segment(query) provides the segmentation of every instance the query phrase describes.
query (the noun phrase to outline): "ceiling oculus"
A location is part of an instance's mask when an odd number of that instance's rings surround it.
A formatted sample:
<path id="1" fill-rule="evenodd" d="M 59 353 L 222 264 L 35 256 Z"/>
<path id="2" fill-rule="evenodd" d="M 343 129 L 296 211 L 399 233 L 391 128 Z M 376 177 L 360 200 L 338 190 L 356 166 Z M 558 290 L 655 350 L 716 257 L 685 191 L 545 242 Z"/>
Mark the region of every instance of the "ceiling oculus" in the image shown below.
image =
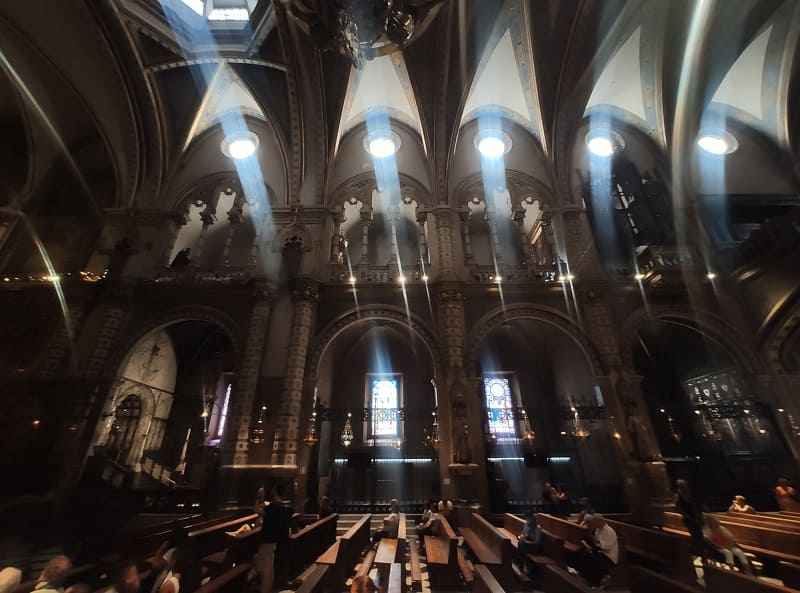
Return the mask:
<path id="1" fill-rule="evenodd" d="M 497 159 L 509 152 L 512 146 L 512 142 L 509 136 L 503 132 L 499 131 L 484 131 L 478 133 L 474 139 L 474 144 L 482 156 L 489 159 Z"/>
<path id="2" fill-rule="evenodd" d="M 250 131 L 233 133 L 222 140 L 220 148 L 226 156 L 238 160 L 245 159 L 253 155 L 259 146 L 259 139 L 257 135 Z"/>
<path id="3" fill-rule="evenodd" d="M 590 152 L 594 155 L 602 157 L 609 157 L 615 153 L 624 149 L 625 143 L 621 136 L 617 133 L 611 130 L 604 129 L 591 131 L 586 135 L 586 143 Z"/>
<path id="4" fill-rule="evenodd" d="M 399 149 L 401 145 L 401 141 L 399 135 L 393 131 L 384 129 L 370 132 L 364 137 L 363 144 L 364 150 L 376 158 L 386 158 L 395 154 Z"/>
<path id="5" fill-rule="evenodd" d="M 734 136 L 726 131 L 720 132 L 702 132 L 699 137 L 697 142 L 699 147 L 706 152 L 715 155 L 721 155 L 730 154 L 738 148 L 738 143 Z"/>

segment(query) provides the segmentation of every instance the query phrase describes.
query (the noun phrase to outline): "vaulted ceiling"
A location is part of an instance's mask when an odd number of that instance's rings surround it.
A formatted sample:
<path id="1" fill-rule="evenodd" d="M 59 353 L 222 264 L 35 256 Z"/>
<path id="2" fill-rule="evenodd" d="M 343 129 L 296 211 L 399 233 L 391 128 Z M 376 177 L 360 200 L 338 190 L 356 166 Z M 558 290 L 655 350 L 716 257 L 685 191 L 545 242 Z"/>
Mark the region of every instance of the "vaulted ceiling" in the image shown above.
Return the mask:
<path id="1" fill-rule="evenodd" d="M 405 49 L 366 61 L 359 70 L 341 52 L 320 50 L 286 0 L 79 0 L 55 3 L 45 0 L 1 3 L 0 21 L 0 206 L 25 209 L 53 190 L 53 175 L 67 176 L 73 197 L 98 214 L 109 208 L 172 208 L 196 185 L 219 173 L 249 174 L 219 150 L 223 140 L 239 130 L 250 130 L 258 136 L 257 173 L 276 205 L 319 204 L 349 180 L 375 168 L 366 144 L 375 125 L 386 125 L 398 136 L 397 167 L 443 204 L 455 199 L 459 187 L 482 171 L 474 140 L 484 126 L 500 127 L 511 142 L 504 167 L 534 181 L 558 203 L 578 202 L 575 171 L 588 170 L 592 158 L 585 140 L 594 129 L 612 129 L 623 141 L 628 157 L 643 170 L 657 169 L 666 177 L 682 171 L 675 189 L 689 196 L 700 194 L 796 195 L 798 187 L 798 43 L 800 5 L 790 0 L 667 2 L 632 0 L 449 1 L 436 6 Z M 709 154 L 696 147 L 699 134 L 728 134 L 739 147 L 725 156 Z"/>

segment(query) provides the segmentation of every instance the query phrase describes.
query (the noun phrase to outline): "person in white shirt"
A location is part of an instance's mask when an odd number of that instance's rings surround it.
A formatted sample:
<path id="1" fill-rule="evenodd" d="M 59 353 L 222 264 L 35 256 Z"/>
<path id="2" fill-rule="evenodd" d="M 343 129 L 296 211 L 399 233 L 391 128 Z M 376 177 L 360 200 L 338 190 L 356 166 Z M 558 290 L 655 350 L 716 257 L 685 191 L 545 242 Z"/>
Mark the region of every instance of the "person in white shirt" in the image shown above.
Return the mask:
<path id="1" fill-rule="evenodd" d="M 383 519 L 382 529 L 376 532 L 373 537 L 373 543 L 378 541 L 383 538 L 397 538 L 400 518 L 399 515 L 400 509 L 399 502 L 395 499 L 390 500 L 390 514 Z"/>
<path id="2" fill-rule="evenodd" d="M 587 581 L 590 586 L 603 588 L 607 587 L 611 579 L 611 573 L 619 558 L 619 547 L 617 534 L 612 527 L 607 524 L 603 516 L 599 514 L 586 515 L 584 520 L 589 532 L 588 536 L 582 540 L 583 548 L 576 559 L 576 569 Z"/>
<path id="3" fill-rule="evenodd" d="M 437 528 L 441 518 L 438 509 L 438 504 L 434 501 L 430 507 L 430 511 L 427 515 L 427 520 L 417 525 L 417 532 L 419 536 L 429 535 L 433 535 L 433 531 Z"/>

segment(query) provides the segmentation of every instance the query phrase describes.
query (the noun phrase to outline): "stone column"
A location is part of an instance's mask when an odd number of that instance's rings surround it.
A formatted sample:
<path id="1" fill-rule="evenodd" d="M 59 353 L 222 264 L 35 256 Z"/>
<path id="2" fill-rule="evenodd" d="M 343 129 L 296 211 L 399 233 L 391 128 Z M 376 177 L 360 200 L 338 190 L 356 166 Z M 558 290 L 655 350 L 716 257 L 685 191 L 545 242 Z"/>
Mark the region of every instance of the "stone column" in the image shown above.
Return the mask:
<path id="1" fill-rule="evenodd" d="M 256 282 L 253 308 L 250 316 L 247 337 L 240 365 L 231 392 L 224 435 L 221 462 L 227 465 L 233 464 L 240 465 L 248 463 L 249 431 L 267 331 L 269 323 L 273 298 L 273 289 L 267 282 Z"/>
<path id="2" fill-rule="evenodd" d="M 216 218 L 215 212 L 208 205 L 201 214 L 202 226 L 200 234 L 195 247 L 194 253 L 192 253 L 190 259 L 192 267 L 199 268 L 201 264 L 201 258 L 203 254 L 208 228 L 215 222 Z"/>
<path id="3" fill-rule="evenodd" d="M 434 211 L 438 246 L 440 275 L 445 279 L 453 279 L 455 276 L 455 261 L 452 226 L 452 212 L 450 208 L 446 207 L 437 207 Z"/>
<path id="4" fill-rule="evenodd" d="M 329 263 L 334 264 L 344 264 L 345 262 L 344 253 L 341 251 L 344 243 L 341 233 L 341 227 L 344 220 L 344 214 L 342 208 L 338 207 L 335 211 L 330 214 L 334 225 L 330 252 Z"/>
<path id="5" fill-rule="evenodd" d="M 225 268 L 230 268 L 230 250 L 234 234 L 244 220 L 243 215 L 243 210 L 244 198 L 237 198 L 227 214 L 229 225 L 228 231 L 223 249 L 222 259 L 222 263 Z"/>
<path id="6" fill-rule="evenodd" d="M 475 396 L 476 384 L 474 379 L 464 377 L 463 362 L 465 335 L 464 298 L 460 285 L 453 283 L 444 283 L 440 286 L 438 316 L 439 332 L 443 342 L 442 358 L 446 375 L 439 388 L 439 415 L 441 442 L 439 453 L 440 473 L 443 486 L 443 494 L 449 498 L 476 498 L 484 504 L 488 503 L 488 493 L 484 463 L 485 455 L 478 402 Z M 464 423 L 468 426 L 470 455 L 472 463 L 453 465 L 457 437 L 462 433 Z"/>
<path id="7" fill-rule="evenodd" d="M 460 219 L 464 250 L 465 263 L 469 265 L 474 263 L 471 241 L 471 236 L 469 228 L 469 220 L 472 213 L 468 210 L 459 212 L 459 219 Z"/>
<path id="8" fill-rule="evenodd" d="M 372 209 L 365 205 L 361 209 L 362 241 L 360 264 L 365 267 L 369 265 L 369 226 L 372 220 Z"/>
<path id="9" fill-rule="evenodd" d="M 275 430 L 271 464 L 276 465 L 297 466 L 297 450 L 305 368 L 309 343 L 314 324 L 318 300 L 318 283 L 308 278 L 298 278 L 292 296 L 294 307 L 285 382 L 280 405 L 275 423 Z"/>
<path id="10" fill-rule="evenodd" d="M 520 207 L 513 212 L 513 219 L 517 226 L 520 237 L 523 261 L 523 264 L 529 272 L 535 271 L 536 266 L 535 257 L 531 246 L 528 241 L 528 236 L 524 226 L 524 221 L 526 213 L 524 209 Z"/>
<path id="11" fill-rule="evenodd" d="M 416 219 L 418 226 L 418 244 L 420 256 L 420 260 L 426 268 L 429 262 L 428 253 L 428 248 L 427 239 L 425 231 L 425 226 L 427 219 L 427 213 L 418 211 L 416 214 Z"/>
<path id="12" fill-rule="evenodd" d="M 491 205 L 487 202 L 486 207 L 485 215 L 488 223 L 494 260 L 496 266 L 499 270 L 503 263 L 502 256 L 500 250 L 500 242 L 495 221 L 495 217 L 497 213 L 494 207 L 494 204 Z"/>
<path id="13" fill-rule="evenodd" d="M 393 208 L 388 211 L 388 218 L 390 225 L 390 257 L 389 262 L 390 266 L 398 263 L 397 222 L 399 215 L 399 211 Z M 402 267 L 402 262 L 399 263 Z"/>

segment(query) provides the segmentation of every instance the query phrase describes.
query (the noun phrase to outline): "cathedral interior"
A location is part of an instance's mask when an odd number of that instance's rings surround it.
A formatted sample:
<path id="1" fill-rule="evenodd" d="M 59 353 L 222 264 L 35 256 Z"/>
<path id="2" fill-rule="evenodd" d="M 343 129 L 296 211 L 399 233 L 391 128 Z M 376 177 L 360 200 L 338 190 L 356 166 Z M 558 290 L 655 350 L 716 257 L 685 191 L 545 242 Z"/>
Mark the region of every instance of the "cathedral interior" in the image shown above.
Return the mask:
<path id="1" fill-rule="evenodd" d="M 87 555 L 84 542 L 144 529 L 178 518 L 250 511 L 258 488 L 280 484 L 288 504 L 310 523 L 324 498 L 339 516 L 385 515 L 393 498 L 411 518 L 438 500 L 453 502 L 453 528 L 467 541 L 474 509 L 487 525 L 530 512 L 548 513 L 550 484 L 609 517 L 662 525 L 671 512 L 676 481 L 685 480 L 706 512 L 724 512 L 736 494 L 764 513 L 786 510 L 774 494 L 779 479 L 800 485 L 800 7 L 791 0 L 65 0 L 0 2 L 0 428 L 0 567 L 58 549 Z M 799 539 L 767 558 L 800 568 Z M 450 585 L 430 569 L 433 590 L 468 588 L 469 578 Z M 520 590 L 499 571 L 492 571 L 504 590 Z M 481 552 L 459 540 L 476 568 Z M 637 591 L 632 576 L 621 589 Z"/>

